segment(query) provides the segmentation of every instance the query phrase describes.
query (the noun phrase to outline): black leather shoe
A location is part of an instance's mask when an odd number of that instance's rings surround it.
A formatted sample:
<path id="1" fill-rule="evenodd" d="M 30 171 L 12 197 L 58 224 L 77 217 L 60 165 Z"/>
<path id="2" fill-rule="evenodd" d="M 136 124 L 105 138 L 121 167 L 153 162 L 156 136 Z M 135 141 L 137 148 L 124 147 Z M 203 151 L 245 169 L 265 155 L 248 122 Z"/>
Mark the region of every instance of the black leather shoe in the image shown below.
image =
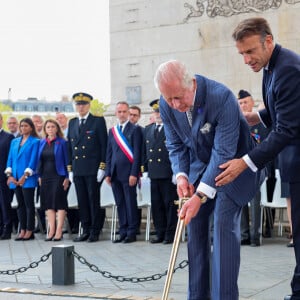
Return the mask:
<path id="1" fill-rule="evenodd" d="M 120 243 L 124 241 L 126 237 L 127 236 L 120 236 L 119 238 L 113 241 L 113 243 Z"/>
<path id="2" fill-rule="evenodd" d="M 291 299 L 292 295 L 288 295 L 284 297 L 284 300 L 291 300 L 292 298 Z"/>
<path id="3" fill-rule="evenodd" d="M 87 242 L 92 243 L 90 242 L 95 242 L 99 240 L 99 237 L 95 235 L 91 235 L 88 239 Z"/>
<path id="4" fill-rule="evenodd" d="M 241 240 L 241 245 L 250 245 L 251 244 L 250 239 L 245 239 Z"/>
<path id="5" fill-rule="evenodd" d="M 133 237 L 126 237 L 123 242 L 123 243 L 127 244 L 125 243 L 128 243 L 136 242 L 136 237 L 132 236 Z"/>
<path id="6" fill-rule="evenodd" d="M 150 242 L 153 244 L 161 243 L 165 240 L 162 238 L 157 238 L 159 237 L 153 239 L 152 238 Z"/>
<path id="7" fill-rule="evenodd" d="M 294 243 L 292 242 L 289 243 L 285 246 L 290 247 L 294 247 Z M 1 237 L 1 239 L 2 239 L 2 238 Z"/>
<path id="8" fill-rule="evenodd" d="M 80 242 L 88 240 L 89 236 L 89 234 L 85 233 L 77 237 L 72 241 L 76 242 Z"/>
<path id="9" fill-rule="evenodd" d="M 19 237 L 19 236 L 15 238 L 15 241 L 23 241 L 23 237 Z"/>
<path id="10" fill-rule="evenodd" d="M 162 241 L 164 242 L 162 243 L 166 245 L 167 244 L 172 244 L 173 242 L 173 240 L 164 239 L 166 240 Z"/>
<path id="11" fill-rule="evenodd" d="M 0 239 L 3 240 L 7 240 L 11 239 L 11 234 L 7 233 L 5 233 L 1 235 Z"/>
<path id="12" fill-rule="evenodd" d="M 260 241 L 251 241 L 250 247 L 251 246 L 252 247 L 256 247 L 260 246 Z"/>

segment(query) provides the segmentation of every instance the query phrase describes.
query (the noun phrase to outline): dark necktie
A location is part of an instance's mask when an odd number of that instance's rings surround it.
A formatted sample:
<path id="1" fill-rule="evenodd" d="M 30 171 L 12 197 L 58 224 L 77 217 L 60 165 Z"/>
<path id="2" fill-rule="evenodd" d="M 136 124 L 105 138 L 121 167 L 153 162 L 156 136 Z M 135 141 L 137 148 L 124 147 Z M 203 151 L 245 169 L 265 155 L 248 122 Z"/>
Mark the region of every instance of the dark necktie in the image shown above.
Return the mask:
<path id="1" fill-rule="evenodd" d="M 121 132 L 123 132 L 123 125 L 119 125 L 121 126 L 119 127 Z"/>
<path id="2" fill-rule="evenodd" d="M 156 125 L 156 127 L 154 132 L 154 136 L 156 139 L 160 130 L 161 125 Z"/>
<path id="3" fill-rule="evenodd" d="M 81 131 L 84 125 L 85 121 L 85 119 L 83 118 L 81 119 L 80 120 L 79 131 Z"/>

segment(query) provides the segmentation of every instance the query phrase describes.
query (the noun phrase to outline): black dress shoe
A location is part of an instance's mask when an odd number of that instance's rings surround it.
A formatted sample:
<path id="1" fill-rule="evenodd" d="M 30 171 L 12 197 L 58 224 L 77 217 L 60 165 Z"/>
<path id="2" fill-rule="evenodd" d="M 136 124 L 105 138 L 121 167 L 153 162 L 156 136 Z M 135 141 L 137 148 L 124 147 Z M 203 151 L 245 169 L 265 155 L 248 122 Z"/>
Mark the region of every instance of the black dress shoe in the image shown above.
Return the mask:
<path id="1" fill-rule="evenodd" d="M 24 238 L 23 237 L 23 241 L 25 241 L 34 240 L 35 238 L 34 233 L 32 233 L 30 237 Z"/>
<path id="2" fill-rule="evenodd" d="M 284 297 L 284 300 L 291 300 L 292 298 L 291 299 L 292 295 L 288 295 Z"/>
<path id="3" fill-rule="evenodd" d="M 250 247 L 251 246 L 252 247 L 256 247 L 260 246 L 260 241 L 251 241 Z"/>
<path id="4" fill-rule="evenodd" d="M 250 239 L 245 239 L 241 240 L 241 245 L 250 245 L 251 244 Z"/>
<path id="5" fill-rule="evenodd" d="M 77 237 L 72 241 L 76 242 L 80 242 L 88 240 L 89 236 L 89 234 L 85 233 Z"/>
<path id="6" fill-rule="evenodd" d="M 126 238 L 126 236 L 120 236 L 119 238 L 113 241 L 113 243 L 119 243 L 123 242 Z"/>
<path id="7" fill-rule="evenodd" d="M 99 240 L 99 237 L 95 235 L 91 235 L 91 237 L 90 235 L 87 241 L 87 242 L 92 243 L 90 242 L 95 242 Z"/>
<path id="8" fill-rule="evenodd" d="M 20 236 L 17 237 L 13 240 L 18 241 L 23 241 L 23 237 L 18 237 Z"/>
<path id="9" fill-rule="evenodd" d="M 290 247 L 294 247 L 294 243 L 292 242 L 289 243 L 285 246 Z"/>
<path id="10" fill-rule="evenodd" d="M 11 239 L 11 234 L 5 233 L 1 235 L 0 239 L 3 240 L 7 240 Z"/>
<path id="11" fill-rule="evenodd" d="M 123 243 L 127 244 L 128 243 L 136 242 L 136 237 L 132 236 L 133 237 L 126 237 L 123 242 Z"/>
<path id="12" fill-rule="evenodd" d="M 161 243 L 165 240 L 162 238 L 157 238 L 159 237 L 153 239 L 152 238 L 150 242 L 153 244 L 160 243 Z"/>
<path id="13" fill-rule="evenodd" d="M 168 244 L 172 244 L 173 242 L 173 240 L 165 239 L 163 242 L 163 244 L 166 244 L 164 245 Z"/>

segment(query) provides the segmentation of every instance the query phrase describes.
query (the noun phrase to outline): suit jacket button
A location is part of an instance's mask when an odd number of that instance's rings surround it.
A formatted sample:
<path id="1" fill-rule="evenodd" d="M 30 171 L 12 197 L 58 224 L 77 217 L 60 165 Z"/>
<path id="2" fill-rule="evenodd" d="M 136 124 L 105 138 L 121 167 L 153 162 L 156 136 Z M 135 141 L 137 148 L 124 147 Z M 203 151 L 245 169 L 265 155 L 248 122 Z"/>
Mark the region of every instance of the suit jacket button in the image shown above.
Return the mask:
<path id="1" fill-rule="evenodd" d="M 161 152 L 161 149 L 159 147 L 158 151 Z"/>
<path id="2" fill-rule="evenodd" d="M 85 149 L 85 146 L 82 146 L 82 149 Z"/>
<path id="3" fill-rule="evenodd" d="M 89 139 L 90 139 L 90 136 L 86 137 Z"/>
<path id="4" fill-rule="evenodd" d="M 149 159 L 149 162 L 152 162 L 152 159 Z"/>
<path id="5" fill-rule="evenodd" d="M 76 150 L 79 148 L 75 147 L 73 148 Z"/>
<path id="6" fill-rule="evenodd" d="M 151 149 L 149 149 L 149 152 L 153 152 L 153 150 Z"/>
<path id="7" fill-rule="evenodd" d="M 158 162 L 162 161 L 160 160 L 162 159 L 157 159 Z"/>
<path id="8" fill-rule="evenodd" d="M 85 158 L 87 156 L 83 155 L 82 158 Z"/>
<path id="9" fill-rule="evenodd" d="M 75 156 L 76 161 L 78 158 L 78 156 Z"/>

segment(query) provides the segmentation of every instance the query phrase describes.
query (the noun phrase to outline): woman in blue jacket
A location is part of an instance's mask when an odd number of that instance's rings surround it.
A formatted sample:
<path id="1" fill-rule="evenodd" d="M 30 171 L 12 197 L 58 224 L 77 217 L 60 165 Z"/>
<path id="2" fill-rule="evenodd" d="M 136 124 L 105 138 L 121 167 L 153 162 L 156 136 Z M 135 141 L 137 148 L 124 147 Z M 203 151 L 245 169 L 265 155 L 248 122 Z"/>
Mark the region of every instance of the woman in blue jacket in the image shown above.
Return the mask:
<path id="1" fill-rule="evenodd" d="M 39 141 L 37 135 L 33 122 L 30 118 L 25 118 L 20 121 L 20 130 L 21 136 L 12 140 L 10 147 L 7 163 L 7 166 L 5 172 L 8 178 L 7 183 L 10 189 L 14 188 L 18 203 L 17 211 L 20 224 L 20 230 L 19 234 L 15 240 L 18 241 L 25 240 L 23 241 L 35 239 L 33 233 L 35 222 L 35 216 L 34 199 L 35 189 L 37 185 L 37 176 L 35 172 L 37 164 L 37 154 Z"/>
<path id="2" fill-rule="evenodd" d="M 68 161 L 66 140 L 63 138 L 63 134 L 59 125 L 55 120 L 49 119 L 45 122 L 43 129 L 45 138 L 40 141 L 38 153 L 38 168 L 37 168 L 39 179 L 40 188 L 41 206 L 43 210 L 45 208 L 49 226 L 48 236 L 44 241 L 60 241 L 62 238 L 62 232 L 67 206 L 67 192 L 69 185 L 67 166 Z M 57 213 L 57 225 L 56 222 L 56 211 Z"/>

